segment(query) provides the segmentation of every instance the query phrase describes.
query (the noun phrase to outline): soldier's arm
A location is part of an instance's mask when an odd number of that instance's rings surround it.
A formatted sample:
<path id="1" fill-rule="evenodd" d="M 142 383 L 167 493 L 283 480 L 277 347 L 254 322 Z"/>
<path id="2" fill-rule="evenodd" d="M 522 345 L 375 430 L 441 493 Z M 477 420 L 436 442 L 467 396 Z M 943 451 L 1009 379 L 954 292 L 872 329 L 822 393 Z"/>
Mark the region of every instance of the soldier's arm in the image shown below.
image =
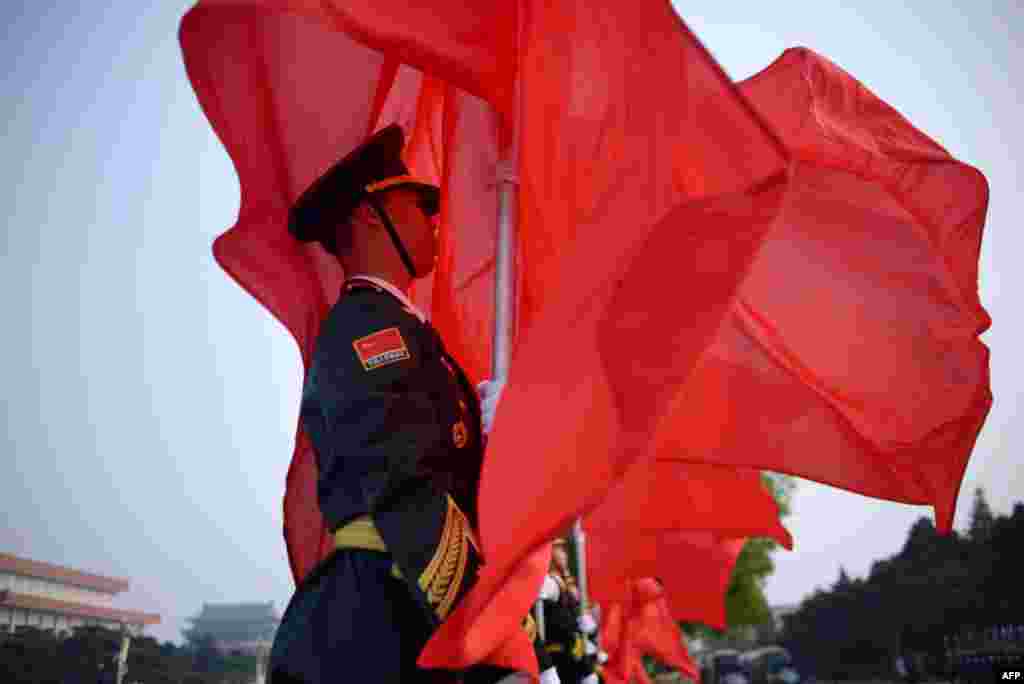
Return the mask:
<path id="1" fill-rule="evenodd" d="M 369 306 L 357 300 L 341 304 L 325 322 L 306 387 L 307 394 L 315 397 L 315 402 L 304 402 L 304 420 L 317 436 L 317 455 L 322 490 L 335 484 L 337 478 L 351 477 L 350 473 L 366 473 L 359 494 L 373 510 L 385 508 L 405 490 L 425 486 L 428 478 L 421 466 L 441 444 L 442 437 L 433 398 L 415 382 L 423 358 L 415 328 L 408 316 L 398 308 Z M 330 508 L 330 500 L 320 502 Z M 330 509 L 324 513 L 330 519 Z"/>

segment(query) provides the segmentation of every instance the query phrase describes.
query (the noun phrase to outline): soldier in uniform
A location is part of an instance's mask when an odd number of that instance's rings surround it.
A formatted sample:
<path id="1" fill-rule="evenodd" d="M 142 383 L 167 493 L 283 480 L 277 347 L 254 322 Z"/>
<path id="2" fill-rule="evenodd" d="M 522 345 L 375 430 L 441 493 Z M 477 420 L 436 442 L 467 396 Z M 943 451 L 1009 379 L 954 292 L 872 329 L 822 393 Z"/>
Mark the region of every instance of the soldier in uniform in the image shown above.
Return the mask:
<path id="1" fill-rule="evenodd" d="M 597 637 L 598 625 L 593 616 L 591 608 L 584 605 L 577 580 L 571 572 L 569 565 L 568 548 L 563 538 L 560 544 L 556 545 L 553 555 L 553 560 L 557 570 L 556 574 L 562 577 L 568 589 L 568 595 L 565 599 L 572 614 L 576 616 L 578 629 L 583 638 L 584 650 L 584 657 L 580 668 L 584 675 L 582 681 L 586 684 L 594 684 L 600 679 L 595 675 L 600 673 L 603 662 L 607 660 L 607 655 L 599 651 L 594 641 Z"/>
<path id="2" fill-rule="evenodd" d="M 557 539 L 554 544 L 551 568 L 542 588 L 541 593 L 544 609 L 546 648 L 556 668 L 562 684 L 596 684 L 598 677 L 596 673 L 596 650 L 587 637 L 596 632 L 596 625 L 590 617 L 581 611 L 580 595 L 574 578 L 569 570 L 566 543 L 564 539 Z"/>
<path id="3" fill-rule="evenodd" d="M 555 665 L 545 647 L 545 642 L 539 632 L 538 624 L 532 614 L 528 614 L 524 621 L 524 628 L 533 643 L 535 654 L 538 660 L 539 684 L 561 684 Z M 517 684 L 511 679 L 500 684 Z M 529 682 L 529 678 L 523 678 L 520 682 Z"/>
<path id="4" fill-rule="evenodd" d="M 439 336 L 405 294 L 412 280 L 427 275 L 434 268 L 439 188 L 413 179 L 401 158 L 403 131 L 394 125 L 380 131 L 323 174 L 299 198 L 290 212 L 289 231 L 301 242 L 317 241 L 340 261 L 347 277 L 337 302 L 322 325 L 305 382 L 300 415 L 315 451 L 319 473 L 317 492 L 319 507 L 335 541 L 335 551 L 300 583 L 284 615 L 270 655 L 271 684 L 346 682 L 393 684 L 494 682 L 509 673 L 485 666 L 461 673 L 420 669 L 415 663 L 427 640 L 473 583 L 482 560 L 476 539 L 476 493 L 485 441 L 479 397 L 455 359 L 447 352 Z"/>

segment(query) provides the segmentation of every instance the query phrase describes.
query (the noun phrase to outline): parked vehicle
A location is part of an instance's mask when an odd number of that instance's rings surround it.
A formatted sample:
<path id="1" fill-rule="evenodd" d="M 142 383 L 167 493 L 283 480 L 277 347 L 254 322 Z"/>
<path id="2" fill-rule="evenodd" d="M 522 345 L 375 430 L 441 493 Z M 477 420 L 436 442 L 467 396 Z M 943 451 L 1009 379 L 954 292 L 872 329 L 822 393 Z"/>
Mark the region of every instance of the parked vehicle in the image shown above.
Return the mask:
<path id="1" fill-rule="evenodd" d="M 743 665 L 740 652 L 733 649 L 720 649 L 707 654 L 703 660 L 701 667 L 701 678 L 702 684 L 750 684 L 750 678 Z"/>
<path id="2" fill-rule="evenodd" d="M 801 678 L 788 651 L 784 648 L 779 646 L 767 646 L 743 653 L 740 657 L 741 663 L 750 678 L 750 684 L 800 684 Z"/>

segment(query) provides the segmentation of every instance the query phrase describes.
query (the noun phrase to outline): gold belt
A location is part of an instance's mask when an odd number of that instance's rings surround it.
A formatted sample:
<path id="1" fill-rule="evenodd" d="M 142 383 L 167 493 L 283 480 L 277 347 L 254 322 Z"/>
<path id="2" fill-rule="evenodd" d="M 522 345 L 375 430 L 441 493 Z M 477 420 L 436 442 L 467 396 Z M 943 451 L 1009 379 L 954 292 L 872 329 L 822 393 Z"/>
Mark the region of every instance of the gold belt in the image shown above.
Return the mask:
<path id="1" fill-rule="evenodd" d="M 362 515 L 339 528 L 333 533 L 335 550 L 347 548 L 361 549 L 388 553 L 388 548 L 376 527 L 370 515 Z M 403 579 L 402 573 L 396 563 L 392 563 L 391 574 L 394 578 Z"/>
<path id="2" fill-rule="evenodd" d="M 442 622 L 451 611 L 465 581 L 472 549 L 479 555 L 479 547 L 474 538 L 467 519 L 449 494 L 447 498 L 447 508 L 443 529 L 434 555 L 418 579 L 417 584 L 426 596 L 428 602 Z M 387 546 L 369 515 L 362 515 L 352 520 L 334 532 L 334 549 L 352 548 L 388 552 Z M 391 574 L 394 578 L 405 579 L 397 564 L 392 563 Z"/>
<path id="3" fill-rule="evenodd" d="M 583 658 L 585 654 L 585 647 L 583 637 L 577 633 L 574 639 L 573 645 L 568 649 L 562 643 L 550 643 L 545 646 L 545 650 L 549 653 L 561 653 L 568 650 L 570 654 L 574 659 L 579 660 Z"/>

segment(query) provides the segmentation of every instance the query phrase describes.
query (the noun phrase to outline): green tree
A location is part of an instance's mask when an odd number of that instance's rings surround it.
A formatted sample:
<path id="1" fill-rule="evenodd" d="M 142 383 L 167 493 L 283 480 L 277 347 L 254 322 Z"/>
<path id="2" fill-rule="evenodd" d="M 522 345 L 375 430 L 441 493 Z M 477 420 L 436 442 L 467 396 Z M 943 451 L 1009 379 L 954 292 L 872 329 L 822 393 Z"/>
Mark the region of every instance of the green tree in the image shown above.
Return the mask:
<path id="1" fill-rule="evenodd" d="M 753 538 L 746 541 L 734 567 L 726 595 L 726 612 L 729 629 L 724 635 L 706 626 L 683 623 L 683 629 L 689 637 L 715 638 L 732 635 L 746 628 L 767 624 L 771 619 L 771 612 L 764 591 L 765 581 L 776 569 L 771 555 L 780 547 L 774 540 L 765 538 Z M 762 474 L 762 482 L 772 494 L 780 510 L 780 518 L 790 514 L 793 494 L 796 488 L 796 481 L 792 477 L 776 473 L 766 472 Z"/>
<path id="2" fill-rule="evenodd" d="M 798 611 L 785 620 L 783 642 L 812 674 L 822 679 L 892 679 L 891 663 L 897 653 L 910 653 L 931 677 L 947 678 L 945 654 L 949 636 L 963 637 L 964 627 L 978 632 L 994 625 L 1012 623 L 1024 610 L 1017 574 L 1024 559 L 1024 505 L 1016 504 L 1012 516 L 995 516 L 978 493 L 971 528 L 966 537 L 957 533 L 939 535 L 928 517 L 917 520 L 908 531 L 906 542 L 897 554 L 874 562 L 867 579 L 851 579 L 844 571 L 829 591 L 820 590 L 803 601 Z"/>
<path id="3" fill-rule="evenodd" d="M 765 624 L 771 620 L 771 613 L 764 591 L 765 581 L 774 572 L 775 566 L 771 556 L 780 547 L 773 539 L 761 538 L 751 538 L 745 543 L 733 571 L 726 597 L 726 612 L 729 626 L 733 628 L 751 627 Z M 791 511 L 792 497 L 795 491 L 796 483 L 794 478 L 777 473 L 765 472 L 762 476 L 762 480 L 773 496 L 780 510 L 780 517 L 788 516 Z"/>
<path id="4" fill-rule="evenodd" d="M 225 681 L 229 684 L 249 684 L 254 678 L 258 671 L 258 659 L 256 656 L 241 654 L 233 654 L 225 657 L 222 662 L 220 671 L 225 677 Z"/>
<path id="5" fill-rule="evenodd" d="M 726 595 L 726 612 L 728 624 L 733 628 L 762 625 L 771 620 L 771 613 L 764 592 L 764 583 L 774 570 L 774 563 L 770 555 L 778 546 L 773 540 L 761 538 L 752 538 L 745 543 L 735 565 Z"/>
<path id="6" fill-rule="evenodd" d="M 126 675 L 124 681 L 145 684 L 177 684 L 183 680 L 190 669 L 189 655 L 169 643 L 161 645 L 151 637 L 146 636 L 133 639 L 129 650 Z"/>

